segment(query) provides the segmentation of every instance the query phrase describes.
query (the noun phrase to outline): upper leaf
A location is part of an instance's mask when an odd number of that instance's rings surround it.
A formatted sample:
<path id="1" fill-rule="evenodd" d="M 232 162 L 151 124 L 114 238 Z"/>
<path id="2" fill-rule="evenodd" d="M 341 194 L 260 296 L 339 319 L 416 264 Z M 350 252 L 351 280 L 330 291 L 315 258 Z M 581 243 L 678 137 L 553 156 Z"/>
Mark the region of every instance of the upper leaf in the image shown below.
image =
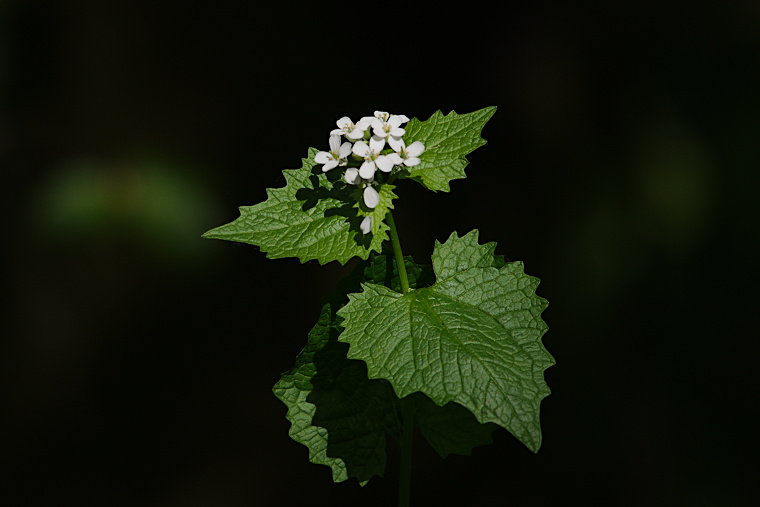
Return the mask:
<path id="1" fill-rule="evenodd" d="M 494 244 L 478 245 L 476 230 L 460 239 L 455 232 L 445 244 L 436 244 L 433 256 L 436 281 L 432 286 L 401 294 L 379 285 L 363 283 L 363 292 L 349 295 L 350 303 L 337 312 L 343 319 L 344 331 L 338 339 L 351 345 L 347 357 L 366 361 L 370 378 L 385 378 L 391 382 L 397 396 L 403 397 L 420 390 L 440 406 L 452 401 L 469 409 L 481 423 L 493 422 L 507 429 L 535 453 L 541 445 L 541 435 L 539 418 L 540 402 L 550 392 L 542 373 L 555 362 L 540 341 L 547 328 L 540 315 L 548 303 L 534 292 L 540 280 L 524 274 L 522 262 L 503 263 L 502 259 L 493 256 Z"/>
<path id="2" fill-rule="evenodd" d="M 228 240 L 256 245 L 271 258 L 296 257 L 303 262 L 316 259 L 322 264 L 335 260 L 343 264 L 355 256 L 366 259 L 372 249 L 379 252 L 383 241 L 387 239 L 388 226 L 383 221 L 388 210 L 393 208 L 394 186 L 386 184 L 380 188 L 380 204 L 371 211 L 356 203 L 362 199 L 357 193 L 358 189 L 341 181 L 338 171 L 323 173 L 314 160 L 317 150 L 310 147 L 307 158 L 302 159 L 302 168 L 282 171 L 286 181 L 286 187 L 267 190 L 268 200 L 255 205 L 239 207 L 241 216 L 232 222 L 206 232 L 203 237 Z M 373 217 L 372 232 L 364 236 L 359 226 L 363 218 L 369 214 Z"/>
<path id="3" fill-rule="evenodd" d="M 425 150 L 420 157 L 421 163 L 408 168 L 409 178 L 414 179 L 430 190 L 450 192 L 449 181 L 467 177 L 464 170 L 468 163 L 465 156 L 487 142 L 479 136 L 486 123 L 495 112 L 497 107 L 490 106 L 471 113 L 460 115 L 453 111 L 444 116 L 440 110 L 435 112 L 428 120 L 423 121 L 413 118 L 405 127 L 404 141 L 407 146 L 416 141 L 421 141 L 425 146 Z"/>

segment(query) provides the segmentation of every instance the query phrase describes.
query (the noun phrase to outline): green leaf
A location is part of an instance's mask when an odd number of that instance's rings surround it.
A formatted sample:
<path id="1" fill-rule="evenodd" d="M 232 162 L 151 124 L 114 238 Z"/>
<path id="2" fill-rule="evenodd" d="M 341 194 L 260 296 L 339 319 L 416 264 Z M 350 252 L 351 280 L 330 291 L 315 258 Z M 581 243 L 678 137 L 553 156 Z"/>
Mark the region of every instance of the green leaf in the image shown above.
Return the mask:
<path id="1" fill-rule="evenodd" d="M 367 379 L 365 363 L 346 358 L 347 346 L 337 341 L 338 330 L 332 323 L 333 318 L 330 305 L 325 303 L 318 322 L 309 334 L 307 347 L 298 355 L 294 368 L 284 374 L 274 387 L 274 394 L 288 406 L 287 419 L 291 422 L 290 437 L 309 448 L 309 460 L 314 463 L 330 466 L 334 482 L 340 482 L 353 477 L 365 484 L 373 475 L 384 475 L 386 457 L 385 448 L 385 432 L 395 433 L 396 424 L 393 405 L 396 398 L 387 381 Z"/>
<path id="2" fill-rule="evenodd" d="M 344 264 L 354 256 L 367 259 L 371 250 L 380 252 L 382 243 L 387 237 L 388 226 L 383 222 L 387 211 L 393 208 L 394 185 L 385 184 L 379 189 L 380 203 L 373 209 L 364 208 L 359 189 L 343 182 L 338 171 L 322 172 L 320 166 L 313 160 L 317 150 L 310 147 L 307 158 L 302 159 L 302 167 L 298 169 L 287 169 L 283 171 L 286 182 L 285 188 L 267 189 L 268 200 L 255 205 L 239 207 L 241 216 L 230 223 L 208 231 L 202 237 L 226 240 L 256 245 L 271 258 L 296 257 L 302 261 L 317 260 L 323 265 L 334 260 Z M 370 234 L 363 235 L 359 226 L 365 216 L 373 216 L 373 226 Z"/>
<path id="3" fill-rule="evenodd" d="M 348 345 L 337 340 L 341 319 L 334 311 L 348 301 L 347 293 L 360 291 L 360 282 L 386 283 L 400 290 L 398 271 L 392 255 L 372 255 L 370 259 L 359 264 L 349 276 L 340 281 L 335 292 L 326 298 L 318 321 L 309 334 L 307 345 L 297 358 L 295 366 L 283 375 L 274 387 L 273 392 L 289 408 L 286 417 L 291 422 L 290 437 L 308 448 L 310 462 L 330 466 L 335 483 L 354 477 L 364 485 L 373 475 L 383 476 L 386 460 L 385 433 L 398 438 L 402 421 L 399 406 L 400 401 L 387 381 L 368 378 L 365 362 L 347 358 Z M 469 455 L 473 446 L 489 444 L 493 425 L 481 425 L 466 409 L 451 402 L 441 408 L 421 393 L 415 393 L 415 420 L 426 438 L 443 458 L 452 453 Z M 425 287 L 433 283 L 432 267 L 416 265 L 409 256 L 405 261 L 411 287 Z"/>
<path id="4" fill-rule="evenodd" d="M 389 380 L 399 398 L 420 390 L 440 406 L 453 401 L 470 410 L 481 423 L 493 422 L 505 428 L 535 453 L 542 443 L 539 416 L 541 400 L 550 393 L 542 374 L 555 361 L 540 341 L 547 328 L 540 316 L 548 303 L 534 293 L 540 280 L 524 274 L 522 262 L 505 263 L 493 255 L 495 244 L 479 245 L 477 230 L 461 238 L 455 233 L 442 245 L 436 242 L 433 259 L 436 281 L 432 286 L 401 294 L 383 286 L 365 282 L 362 293 L 349 295 L 350 302 L 336 313 L 344 319 L 342 324 L 345 329 L 338 339 L 351 345 L 347 357 L 366 361 L 369 378 Z"/>
<path id="5" fill-rule="evenodd" d="M 399 402 L 388 382 L 383 380 L 370 380 L 367 376 L 365 362 L 347 359 L 348 345 L 337 341 L 342 319 L 335 314 L 336 310 L 348 301 L 347 293 L 360 290 L 360 282 L 388 283 L 392 286 L 400 286 L 397 269 L 391 256 L 373 255 L 370 259 L 359 264 L 349 276 L 340 281 L 334 292 L 325 298 L 319 320 L 309 334 L 307 345 L 297 358 L 295 366 L 283 375 L 274 387 L 273 392 L 289 408 L 286 417 L 291 423 L 290 437 L 308 448 L 310 462 L 330 466 L 335 483 L 354 477 L 363 485 L 375 475 L 383 476 L 386 462 L 385 439 L 386 432 L 398 438 L 399 430 L 396 407 Z M 432 268 L 416 266 L 410 258 L 405 258 L 407 269 L 416 274 L 412 279 L 416 283 L 417 277 L 424 271 L 432 284 Z"/>
<path id="6" fill-rule="evenodd" d="M 417 181 L 427 188 L 434 191 L 450 191 L 449 184 L 450 180 L 466 178 L 465 169 L 468 163 L 466 155 L 487 142 L 479 136 L 486 123 L 495 112 L 497 107 L 491 106 L 471 113 L 460 115 L 453 111 L 444 116 L 440 110 L 436 112 L 427 120 L 423 121 L 413 118 L 405 127 L 404 141 L 407 146 L 416 141 L 421 141 L 425 146 L 425 150 L 420 157 L 421 163 L 408 168 L 408 177 Z"/>

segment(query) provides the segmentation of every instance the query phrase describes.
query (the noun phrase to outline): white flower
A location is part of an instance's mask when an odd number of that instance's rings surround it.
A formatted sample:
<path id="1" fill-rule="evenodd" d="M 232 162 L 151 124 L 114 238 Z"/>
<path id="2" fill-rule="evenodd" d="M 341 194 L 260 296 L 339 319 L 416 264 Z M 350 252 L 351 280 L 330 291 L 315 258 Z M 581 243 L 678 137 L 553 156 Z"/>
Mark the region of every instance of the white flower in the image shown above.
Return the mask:
<path id="1" fill-rule="evenodd" d="M 374 111 L 374 117 L 380 119 L 380 120 L 385 122 L 386 121 L 390 118 L 391 114 L 387 112 L 381 111 Z"/>
<path id="2" fill-rule="evenodd" d="M 403 123 L 402 116 L 392 115 L 388 120 L 384 120 L 374 117 L 370 123 L 373 129 L 373 133 L 378 136 L 384 138 L 389 136 L 400 137 L 405 134 L 405 130 L 399 126 Z"/>
<path id="3" fill-rule="evenodd" d="M 374 116 L 370 116 L 364 117 L 360 120 L 370 122 L 374 119 L 378 119 L 384 122 L 388 122 L 391 117 L 398 116 L 400 120 L 400 123 L 405 123 L 410 121 L 408 117 L 404 115 L 394 115 L 384 111 L 374 111 Z"/>
<path id="4" fill-rule="evenodd" d="M 336 123 L 339 128 L 331 131 L 331 135 L 346 135 L 347 139 L 355 140 L 360 139 L 364 136 L 364 132 L 370 127 L 370 122 L 364 119 L 360 120 L 358 123 L 354 124 L 349 117 L 345 116 L 336 121 Z"/>
<path id="5" fill-rule="evenodd" d="M 375 111 L 375 112 L 374 116 L 366 116 L 361 118 L 361 121 L 365 121 L 371 124 L 372 120 L 377 119 L 382 119 L 387 116 L 382 116 L 384 115 L 391 116 L 387 113 L 386 113 L 379 111 Z"/>
<path id="6" fill-rule="evenodd" d="M 370 184 L 364 189 L 363 198 L 365 205 L 369 208 L 375 208 L 379 203 L 380 198 L 378 193 Z"/>
<path id="7" fill-rule="evenodd" d="M 423 144 L 419 141 L 415 141 L 408 147 L 406 147 L 403 139 L 397 138 L 398 139 L 390 138 L 388 142 L 396 153 L 391 154 L 387 156 L 395 165 L 401 165 L 402 163 L 407 166 L 415 166 L 421 163 L 419 157 L 423 152 L 425 148 Z"/>
<path id="8" fill-rule="evenodd" d="M 315 162 L 319 164 L 324 164 L 322 169 L 325 173 L 339 165 L 344 165 L 346 157 L 351 153 L 352 145 L 350 142 L 345 142 L 341 145 L 339 135 L 331 135 L 329 139 L 330 152 L 320 151 L 314 157 Z"/>
<path id="9" fill-rule="evenodd" d="M 360 228 L 363 234 L 367 234 L 371 231 L 373 222 L 372 216 L 366 216 L 363 220 L 360 225 Z"/>
<path id="10" fill-rule="evenodd" d="M 380 199 L 379 194 L 372 185 L 372 179 L 369 180 L 361 178 L 358 169 L 353 167 L 347 169 L 344 176 L 345 181 L 349 184 L 359 186 L 360 188 L 364 188 L 363 193 L 363 200 L 366 206 L 370 208 L 375 208 L 378 204 Z M 369 227 L 371 227 L 371 220 Z"/>
<path id="11" fill-rule="evenodd" d="M 357 185 L 361 182 L 361 178 L 359 176 L 359 169 L 351 167 L 347 169 L 344 176 L 346 183 L 353 185 Z"/>
<path id="12" fill-rule="evenodd" d="M 385 139 L 374 135 L 370 140 L 369 146 L 362 141 L 357 141 L 353 146 L 353 153 L 360 157 L 364 158 L 364 162 L 359 170 L 359 175 L 364 179 L 372 179 L 377 168 L 384 172 L 390 172 L 394 164 L 386 155 L 380 155 L 380 151 L 384 148 L 385 143 Z"/>

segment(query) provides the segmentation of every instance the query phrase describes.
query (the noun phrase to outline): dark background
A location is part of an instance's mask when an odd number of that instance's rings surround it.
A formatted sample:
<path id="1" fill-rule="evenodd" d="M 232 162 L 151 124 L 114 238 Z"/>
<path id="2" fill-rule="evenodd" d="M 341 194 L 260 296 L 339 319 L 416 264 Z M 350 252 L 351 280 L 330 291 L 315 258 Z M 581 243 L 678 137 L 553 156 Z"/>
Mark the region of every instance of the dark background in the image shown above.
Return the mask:
<path id="1" fill-rule="evenodd" d="M 5 0 L 0 5 L 0 168 L 2 172 L 2 432 L 3 496 L 12 505 L 207 506 L 394 505 L 397 455 L 391 449 L 387 477 L 360 488 L 355 481 L 334 485 L 327 468 L 308 463 L 306 448 L 289 439 L 285 410 L 270 388 L 292 364 L 319 312 L 319 301 L 351 267 L 268 259 L 254 247 L 200 239 L 202 232 L 237 218 L 237 207 L 265 200 L 265 188 L 284 185 L 281 169 L 298 167 L 309 146 L 326 149 L 329 131 L 340 116 L 362 117 L 378 109 L 425 119 L 438 109 L 465 113 L 495 104 L 499 108 L 482 133 L 489 143 L 469 156 L 468 179 L 452 182 L 452 193 L 435 195 L 408 181 L 398 189 L 396 218 L 405 252 L 423 262 L 437 240 L 478 227 L 482 241 L 498 241 L 498 251 L 542 279 L 538 294 L 550 300 L 544 343 L 558 362 L 545 374 L 553 394 L 542 403 L 543 448 L 535 455 L 501 429 L 494 445 L 442 460 L 418 438 L 412 499 L 419 505 L 750 505 L 755 497 L 758 332 L 756 328 L 760 147 L 760 2 L 527 2 L 491 9 L 470 1 L 456 8 L 413 8 L 406 4 L 206 2 L 128 0 L 56 2 Z"/>

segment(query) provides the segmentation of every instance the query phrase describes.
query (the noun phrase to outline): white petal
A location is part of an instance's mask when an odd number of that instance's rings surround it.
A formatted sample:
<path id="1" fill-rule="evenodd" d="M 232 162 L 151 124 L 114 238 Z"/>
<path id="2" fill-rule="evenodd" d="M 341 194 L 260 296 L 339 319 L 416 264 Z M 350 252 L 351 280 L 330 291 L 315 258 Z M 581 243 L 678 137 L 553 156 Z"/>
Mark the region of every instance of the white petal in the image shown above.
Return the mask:
<path id="1" fill-rule="evenodd" d="M 363 141 L 358 141 L 353 145 L 352 152 L 358 156 L 363 157 L 368 156 L 369 148 Z"/>
<path id="2" fill-rule="evenodd" d="M 366 216 L 363 220 L 360 225 L 360 228 L 363 233 L 363 234 L 367 234 L 371 231 L 372 227 L 373 219 L 372 221 L 372 216 Z"/>
<path id="3" fill-rule="evenodd" d="M 390 135 L 397 137 L 403 136 L 405 133 L 405 129 L 399 128 L 400 127 L 396 127 L 392 129 L 391 128 Z"/>
<path id="4" fill-rule="evenodd" d="M 332 159 L 331 155 L 327 152 L 323 151 L 319 151 L 315 156 L 314 159 L 317 164 L 323 164 L 327 163 Z"/>
<path id="5" fill-rule="evenodd" d="M 324 164 L 323 169 L 322 167 L 323 172 L 326 172 L 338 166 L 338 160 L 333 159 L 328 162 Z"/>
<path id="6" fill-rule="evenodd" d="M 385 144 L 385 139 L 381 137 L 377 136 L 373 136 L 370 139 L 370 148 L 373 152 L 378 153 L 384 148 Z"/>
<path id="7" fill-rule="evenodd" d="M 340 118 L 340 119 L 336 121 L 336 125 L 341 129 L 344 129 L 347 125 L 351 126 L 352 122 L 350 118 L 346 116 L 345 116 Z"/>
<path id="8" fill-rule="evenodd" d="M 392 115 L 387 122 L 390 125 L 394 128 L 395 128 L 399 127 L 402 122 L 402 121 L 401 117 L 397 115 Z"/>
<path id="9" fill-rule="evenodd" d="M 330 132 L 331 137 L 332 136 L 337 135 L 339 136 L 345 133 L 344 129 L 335 129 Z"/>
<path id="10" fill-rule="evenodd" d="M 397 152 L 403 151 L 405 148 L 405 144 L 403 140 L 399 137 L 396 137 L 392 136 L 388 138 L 388 142 L 392 149 Z"/>
<path id="11" fill-rule="evenodd" d="M 423 152 L 425 148 L 423 143 L 419 141 L 415 141 L 405 150 L 409 156 L 418 157 Z"/>
<path id="12" fill-rule="evenodd" d="M 329 139 L 329 144 L 331 153 L 332 152 L 337 152 L 340 146 L 340 136 L 338 135 L 331 135 Z"/>
<path id="13" fill-rule="evenodd" d="M 387 154 L 386 158 L 390 159 L 394 165 L 402 165 L 404 161 L 398 153 L 392 153 L 388 155 Z"/>
<path id="14" fill-rule="evenodd" d="M 360 129 L 356 128 L 354 128 L 351 132 L 347 133 L 346 136 L 347 138 L 355 140 L 360 139 L 364 136 L 364 131 Z"/>
<path id="15" fill-rule="evenodd" d="M 400 124 L 409 122 L 410 120 L 407 116 L 403 115 L 393 115 L 400 118 Z"/>
<path id="16" fill-rule="evenodd" d="M 419 158 L 415 157 L 409 157 L 404 160 L 404 164 L 407 166 L 415 166 L 419 164 L 420 164 L 421 160 Z"/>
<path id="17" fill-rule="evenodd" d="M 376 168 L 375 162 L 367 160 L 362 165 L 359 170 L 359 174 L 362 178 L 366 179 L 370 179 L 374 177 L 374 175 Z"/>
<path id="18" fill-rule="evenodd" d="M 363 196 L 365 205 L 370 208 L 375 208 L 379 203 L 380 198 L 378 193 L 371 185 L 365 188 Z"/>
<path id="19" fill-rule="evenodd" d="M 382 129 L 383 128 L 374 128 L 373 130 L 373 134 L 376 136 L 384 138 L 389 134 Z"/>
<path id="20" fill-rule="evenodd" d="M 367 126 L 364 130 L 369 127 L 370 124 L 371 126 L 371 121 L 376 118 L 372 116 L 366 116 L 361 118 L 357 125 L 361 123 L 366 123 Z"/>
<path id="21" fill-rule="evenodd" d="M 354 168 L 348 168 L 345 173 L 344 177 L 345 181 L 349 184 L 356 185 L 358 182 L 359 177 L 359 173 L 358 169 Z"/>
<path id="22" fill-rule="evenodd" d="M 391 171 L 394 165 L 393 161 L 386 156 L 381 155 L 376 158 L 375 163 L 377 167 L 382 171 L 387 173 Z"/>
<path id="23" fill-rule="evenodd" d="M 370 123 L 373 129 L 374 130 L 383 128 L 384 122 L 377 118 L 373 118 Z"/>
<path id="24" fill-rule="evenodd" d="M 374 113 L 375 117 L 384 121 L 387 120 L 390 115 L 389 114 L 389 113 L 382 111 L 374 111 Z"/>
<path id="25" fill-rule="evenodd" d="M 353 144 L 350 142 L 345 142 L 340 146 L 339 150 L 338 155 L 340 159 L 344 159 L 345 158 L 350 154 L 352 153 Z"/>

